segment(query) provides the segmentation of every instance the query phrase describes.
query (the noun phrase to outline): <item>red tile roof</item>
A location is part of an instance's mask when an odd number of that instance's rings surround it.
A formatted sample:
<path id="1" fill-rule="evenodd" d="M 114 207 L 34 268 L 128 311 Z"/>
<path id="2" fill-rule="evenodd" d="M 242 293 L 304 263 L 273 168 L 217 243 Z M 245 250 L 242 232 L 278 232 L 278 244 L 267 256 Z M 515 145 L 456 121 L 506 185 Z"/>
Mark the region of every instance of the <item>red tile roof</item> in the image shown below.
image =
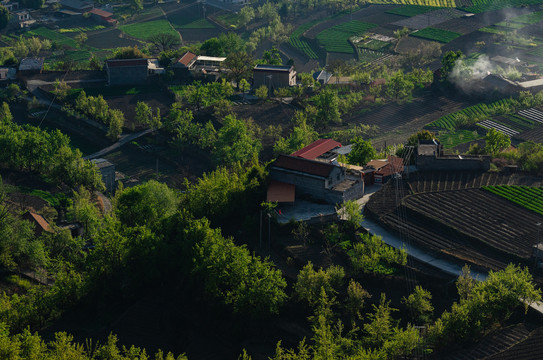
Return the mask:
<path id="1" fill-rule="evenodd" d="M 95 8 L 91 10 L 90 9 L 89 13 L 97 15 L 103 18 L 108 18 L 114 15 L 113 14 L 113 13 L 108 12 L 100 9 Z"/>
<path id="2" fill-rule="evenodd" d="M 186 66 L 188 66 L 190 63 L 197 55 L 189 51 L 182 55 L 181 57 L 177 62 Z"/>
<path id="3" fill-rule="evenodd" d="M 107 60 L 107 66 L 110 67 L 114 67 L 133 66 L 148 66 L 148 60 L 146 59 L 109 59 L 111 60 Z"/>
<path id="4" fill-rule="evenodd" d="M 326 178 L 327 178 L 334 168 L 336 166 L 328 163 L 296 157 L 290 156 L 280 155 L 273 165 L 274 167 L 297 171 Z"/>
<path id="5" fill-rule="evenodd" d="M 380 175 L 384 177 L 390 176 L 395 173 L 401 172 L 402 171 L 404 166 L 403 163 L 403 159 L 395 156 L 389 156 L 387 164 L 377 171 L 376 170 L 376 175 Z"/>
<path id="6" fill-rule="evenodd" d="M 295 185 L 277 181 L 271 181 L 268 187 L 267 194 L 267 202 L 295 202 Z"/>
<path id="7" fill-rule="evenodd" d="M 53 232 L 53 231 L 48 223 L 41 215 L 28 211 L 23 215 L 23 218 L 33 221 L 40 227 L 42 231 Z"/>
<path id="8" fill-rule="evenodd" d="M 343 146 L 340 143 L 331 139 L 320 139 L 297 151 L 290 155 L 307 159 L 315 159 L 319 156 L 335 148 Z"/>

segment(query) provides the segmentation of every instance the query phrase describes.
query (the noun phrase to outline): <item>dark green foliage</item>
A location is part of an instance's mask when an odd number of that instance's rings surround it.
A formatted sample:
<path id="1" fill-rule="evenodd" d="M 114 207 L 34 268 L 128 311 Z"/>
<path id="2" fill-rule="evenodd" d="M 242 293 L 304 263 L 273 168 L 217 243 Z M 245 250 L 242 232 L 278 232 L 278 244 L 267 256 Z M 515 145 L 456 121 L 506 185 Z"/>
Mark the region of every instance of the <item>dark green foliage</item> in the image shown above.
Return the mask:
<path id="1" fill-rule="evenodd" d="M 345 273 L 343 268 L 339 266 L 332 266 L 326 269 L 321 268 L 316 271 L 311 262 L 308 262 L 298 274 L 297 280 L 294 289 L 297 298 L 307 303 L 311 306 L 315 306 L 319 301 L 321 294 L 321 288 L 328 297 L 331 297 L 337 294 L 342 284 Z"/>
<path id="2" fill-rule="evenodd" d="M 489 129 L 485 137 L 485 152 L 493 155 L 510 147 L 511 143 L 510 137 L 494 129 Z"/>
<path id="3" fill-rule="evenodd" d="M 122 223 L 129 226 L 145 225 L 152 226 L 157 223 L 162 219 L 171 216 L 176 212 L 179 201 L 178 194 L 166 185 L 153 180 L 144 184 L 123 190 L 117 197 L 117 213 Z"/>
<path id="4" fill-rule="evenodd" d="M 364 165 L 376 157 L 377 153 L 370 141 L 363 140 L 361 137 L 355 137 L 352 141 L 353 145 L 352 150 L 348 155 L 348 163 L 356 165 Z"/>
<path id="5" fill-rule="evenodd" d="M 3 6 L 0 5 L 0 30 L 4 29 L 7 25 L 10 18 L 8 10 Z"/>
<path id="6" fill-rule="evenodd" d="M 405 250 L 398 250 L 384 243 L 380 236 L 365 234 L 360 234 L 361 242 L 355 243 L 352 249 L 348 252 L 353 268 L 356 272 L 388 274 L 393 274 L 396 266 L 404 266 L 407 261 L 407 254 Z"/>
<path id="7" fill-rule="evenodd" d="M 231 165 L 237 163 L 245 163 L 254 157 L 258 157 L 258 154 L 261 148 L 261 144 L 259 140 L 255 139 L 255 136 L 243 121 L 238 119 L 231 115 L 227 115 L 224 120 L 223 126 L 217 133 L 217 139 L 213 153 L 216 158 L 218 163 L 227 165 Z"/>

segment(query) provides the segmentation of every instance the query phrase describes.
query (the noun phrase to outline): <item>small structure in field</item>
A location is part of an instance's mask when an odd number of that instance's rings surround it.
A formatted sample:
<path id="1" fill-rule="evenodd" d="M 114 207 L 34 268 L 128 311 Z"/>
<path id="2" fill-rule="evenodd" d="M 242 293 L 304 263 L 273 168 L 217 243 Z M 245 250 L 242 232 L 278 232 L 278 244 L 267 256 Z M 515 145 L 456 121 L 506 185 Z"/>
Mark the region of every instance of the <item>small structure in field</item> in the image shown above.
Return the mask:
<path id="1" fill-rule="evenodd" d="M 118 22 L 113 18 L 113 13 L 108 12 L 97 8 L 94 8 L 87 13 L 89 13 L 91 18 L 99 23 L 106 25 L 114 25 Z"/>
<path id="2" fill-rule="evenodd" d="M 108 82 L 109 85 L 127 85 L 144 84 L 147 80 L 149 73 L 149 66 L 148 59 L 144 58 L 139 58 L 137 59 L 111 59 L 106 61 L 106 70 Z"/>
<path id="3" fill-rule="evenodd" d="M 402 173 L 404 169 L 403 159 L 395 156 L 388 156 L 388 159 L 380 159 L 372 160 L 365 165 L 364 174 L 367 174 L 368 179 L 372 179 L 372 183 L 379 185 L 385 184 L 389 179 Z"/>
<path id="4" fill-rule="evenodd" d="M 26 74 L 30 74 L 41 73 L 43 69 L 44 63 L 44 58 L 32 57 L 28 58 L 23 58 L 20 63 L 18 71 L 22 75 Z"/>
<path id="5" fill-rule="evenodd" d="M 189 51 L 181 56 L 172 66 L 173 69 L 176 76 L 184 78 L 191 77 L 208 77 L 214 74 L 217 76 L 220 72 L 225 70 L 223 64 L 226 59 L 225 57 L 214 57 L 197 55 Z"/>
<path id="6" fill-rule="evenodd" d="M 13 12 L 18 10 L 19 8 L 19 3 L 17 2 L 12 1 L 8 0 L 2 0 L 1 2 L 0 0 L 0 5 L 4 6 L 9 12 Z"/>
<path id="7" fill-rule="evenodd" d="M 440 170 L 449 171 L 488 171 L 490 168 L 490 156 L 484 155 L 445 155 L 444 152 L 443 145 L 435 140 L 420 140 L 417 150 L 416 165 L 417 169 L 421 171 L 436 171 Z"/>
<path id="8" fill-rule="evenodd" d="M 101 174 L 107 192 L 111 192 L 115 190 L 115 165 L 103 158 L 98 158 L 100 159 L 95 159 L 91 160 L 97 167 Z"/>
<path id="9" fill-rule="evenodd" d="M 253 86 L 256 88 L 264 85 L 270 90 L 284 87 L 295 86 L 296 84 L 296 72 L 293 66 L 271 65 L 257 64 L 253 69 Z"/>
<path id="10" fill-rule="evenodd" d="M 60 3 L 63 8 L 69 10 L 82 13 L 87 12 L 93 9 L 95 4 L 91 1 L 73 0 L 60 0 Z"/>
<path id="11" fill-rule="evenodd" d="M 28 221 L 33 225 L 35 234 L 37 236 L 39 236 L 45 232 L 52 233 L 54 232 L 47 221 L 40 215 L 32 212 L 30 211 L 26 211 L 22 216 L 23 219 Z"/>
<path id="12" fill-rule="evenodd" d="M 0 81 L 2 82 L 10 80 L 14 80 L 16 75 L 16 68 L 5 67 L 1 67 L 0 70 Z"/>

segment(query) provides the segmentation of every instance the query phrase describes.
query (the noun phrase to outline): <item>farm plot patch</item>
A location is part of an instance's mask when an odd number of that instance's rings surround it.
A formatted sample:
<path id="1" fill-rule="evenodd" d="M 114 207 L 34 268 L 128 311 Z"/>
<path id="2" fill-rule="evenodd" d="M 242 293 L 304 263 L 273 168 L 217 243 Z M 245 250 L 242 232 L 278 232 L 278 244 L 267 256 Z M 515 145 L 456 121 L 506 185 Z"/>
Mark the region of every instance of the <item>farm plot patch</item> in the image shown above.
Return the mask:
<path id="1" fill-rule="evenodd" d="M 334 26 L 319 33 L 316 37 L 320 44 L 324 47 L 327 52 L 353 53 L 353 48 L 348 40 L 350 37 L 360 35 L 373 28 L 378 26 L 375 24 L 358 21 L 351 21 Z"/>
<path id="2" fill-rule="evenodd" d="M 542 4 L 543 0 L 472 0 L 473 5 L 468 7 L 463 8 L 467 11 L 474 13 L 480 13 L 488 11 L 499 10 L 505 8 L 510 8 L 529 5 L 533 5 Z"/>
<path id="3" fill-rule="evenodd" d="M 300 26 L 290 35 L 289 40 L 289 44 L 304 54 L 311 59 L 318 59 L 317 53 L 312 47 L 310 42 L 303 38 L 303 33 L 313 26 L 321 21 L 317 20 L 313 21 L 307 23 Z"/>
<path id="4" fill-rule="evenodd" d="M 100 49 L 109 49 L 113 48 L 131 46 L 138 45 L 139 41 L 126 38 L 127 37 L 121 37 L 119 36 L 124 35 L 121 31 L 117 29 L 112 28 L 106 31 L 88 35 L 88 39 L 85 44 Z"/>
<path id="5" fill-rule="evenodd" d="M 530 187 L 526 186 L 502 185 L 496 186 L 484 186 L 483 189 L 492 193 L 500 196 L 522 207 L 537 213 L 543 215 L 543 188 Z"/>
<path id="6" fill-rule="evenodd" d="M 479 117 L 490 117 L 495 114 L 495 110 L 498 106 L 503 109 L 507 109 L 512 105 L 514 100 L 510 98 L 506 98 L 489 104 L 483 103 L 478 104 L 444 116 L 425 126 L 427 128 L 442 129 L 453 130 L 457 128 L 461 125 L 462 118 L 468 117 L 468 119 Z"/>
<path id="7" fill-rule="evenodd" d="M 476 239 L 489 246 L 500 251 L 526 259 L 530 257 L 537 230 L 536 223 L 543 221 L 543 216 L 518 207 L 503 198 L 495 196 L 481 189 L 463 190 L 416 194 L 403 199 L 402 204 L 410 210 L 417 213 L 431 221 L 437 221 L 451 230 L 458 232 L 469 238 Z"/>
<path id="8" fill-rule="evenodd" d="M 62 34 L 65 33 L 85 32 L 96 31 L 100 30 L 105 29 L 105 26 L 101 25 L 97 25 L 93 26 L 80 27 L 66 28 L 62 28 L 58 29 L 58 32 Z"/>
<path id="9" fill-rule="evenodd" d="M 455 131 L 447 132 L 439 134 L 438 138 L 443 145 L 445 149 L 451 149 L 461 144 L 462 144 L 481 139 L 484 137 L 477 131 L 473 130 L 457 130 Z"/>
<path id="10" fill-rule="evenodd" d="M 453 8 L 457 6 L 455 0 L 396 0 L 393 2 L 397 4 L 408 5 L 420 6 L 429 7 L 442 7 Z M 390 4 L 392 1 L 384 0 L 370 0 L 366 3 L 373 4 Z"/>
<path id="11" fill-rule="evenodd" d="M 439 9 L 437 10 L 431 11 L 411 17 L 407 19 L 401 20 L 393 23 L 393 24 L 401 27 L 405 27 L 418 30 L 438 24 L 442 23 L 451 19 L 462 17 L 465 13 L 461 11 L 454 9 Z"/>
<path id="12" fill-rule="evenodd" d="M 26 37 L 37 36 L 56 42 L 58 45 L 71 47 L 75 49 L 78 45 L 77 42 L 73 39 L 57 32 L 44 27 L 39 27 L 39 28 L 26 32 L 25 35 Z"/>
<path id="13" fill-rule="evenodd" d="M 486 129 L 493 129 L 506 135 L 510 137 L 512 137 L 518 134 L 519 134 L 519 132 L 509 128 L 496 122 L 487 119 L 482 121 L 477 124 L 478 125 Z"/>
<path id="14" fill-rule="evenodd" d="M 173 26 L 177 28 L 186 29 L 203 29 L 216 28 L 213 24 L 206 19 L 197 15 L 197 14 L 179 11 L 173 14 L 168 15 L 168 19 Z"/>
<path id="15" fill-rule="evenodd" d="M 178 33 L 172 28 L 170 23 L 166 20 L 156 20 L 152 21 L 119 26 L 123 32 L 132 37 L 145 40 L 149 38 L 150 36 L 162 33 L 167 33 L 178 37 Z"/>
<path id="16" fill-rule="evenodd" d="M 427 13 L 427 12 L 432 11 L 437 9 L 436 7 L 424 6 L 403 6 L 401 7 L 389 10 L 386 11 L 386 13 L 392 14 L 409 17 Z"/>
<path id="17" fill-rule="evenodd" d="M 443 43 L 447 43 L 455 39 L 461 35 L 461 34 L 441 29 L 433 28 L 429 27 L 410 34 L 412 36 L 421 38 L 429 40 L 437 41 Z"/>

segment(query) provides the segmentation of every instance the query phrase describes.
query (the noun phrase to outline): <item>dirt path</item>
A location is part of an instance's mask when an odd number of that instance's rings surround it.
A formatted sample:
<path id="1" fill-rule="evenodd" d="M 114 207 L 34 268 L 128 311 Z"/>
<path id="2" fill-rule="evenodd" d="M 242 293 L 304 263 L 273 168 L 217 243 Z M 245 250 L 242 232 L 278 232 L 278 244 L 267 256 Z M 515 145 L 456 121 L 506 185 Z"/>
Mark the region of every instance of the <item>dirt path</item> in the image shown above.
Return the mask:
<path id="1" fill-rule="evenodd" d="M 164 17 L 166 21 L 167 19 L 169 26 L 170 24 L 171 29 L 177 33 L 179 37 L 180 43 L 183 44 L 183 39 L 179 31 L 177 31 L 174 27 L 169 21 L 167 17 L 167 14 L 162 7 L 159 7 Z"/>
<path id="2" fill-rule="evenodd" d="M 151 129 L 147 129 L 133 134 L 128 135 L 124 135 L 115 143 L 93 154 L 84 157 L 84 159 L 89 160 L 93 159 L 98 158 L 116 150 L 127 143 L 150 133 L 154 130 Z"/>

